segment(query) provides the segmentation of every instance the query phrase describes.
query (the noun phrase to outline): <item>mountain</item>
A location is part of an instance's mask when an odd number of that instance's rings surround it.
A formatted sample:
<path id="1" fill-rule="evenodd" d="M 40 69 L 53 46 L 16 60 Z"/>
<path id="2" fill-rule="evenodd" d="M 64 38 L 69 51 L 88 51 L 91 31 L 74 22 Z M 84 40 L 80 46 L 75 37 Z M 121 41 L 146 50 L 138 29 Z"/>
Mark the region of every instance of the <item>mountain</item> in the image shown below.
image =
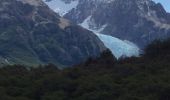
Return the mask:
<path id="1" fill-rule="evenodd" d="M 131 42 L 126 40 L 122 40 L 112 36 L 111 35 L 101 34 L 99 33 L 106 27 L 104 26 L 99 29 L 93 29 L 89 28 L 89 25 L 88 25 L 90 22 L 89 18 L 91 17 L 88 17 L 87 19 L 82 22 L 84 23 L 78 24 L 81 26 L 91 31 L 97 35 L 98 37 L 104 44 L 109 50 L 110 48 L 110 50 L 114 56 L 118 59 L 122 57 L 126 57 L 139 56 L 141 52 L 140 48 L 135 44 Z"/>
<path id="2" fill-rule="evenodd" d="M 1 64 L 15 64 L 36 65 L 43 64 L 52 63 L 65 66 L 70 65 L 77 64 L 85 60 L 89 57 L 94 57 L 99 55 L 102 51 L 106 49 L 103 43 L 99 39 L 98 37 L 91 32 L 79 26 L 72 23 L 68 20 L 61 17 L 49 8 L 45 3 L 40 0 L 1 0 L 0 3 L 0 56 L 0 60 Z"/>
<path id="3" fill-rule="evenodd" d="M 117 38 L 107 34 L 108 35 L 104 34 L 99 34 L 101 30 L 102 31 L 105 27 L 105 25 L 104 25 L 98 29 L 93 29 L 89 27 L 89 23 L 91 23 L 90 18 L 90 16 L 88 17 L 80 23 L 76 23 L 78 24 L 84 28 L 85 28 L 93 32 L 97 36 L 98 36 L 100 40 L 104 43 L 107 48 L 109 48 L 116 57 L 117 58 L 119 58 L 123 56 L 127 56 L 129 57 L 134 56 L 138 56 L 140 52 L 140 50 L 138 46 L 137 46 L 133 43 L 129 41 L 125 40 L 126 41 L 122 40 L 121 40 Z M 74 0 L 44 0 L 45 3 L 54 11 L 60 14 L 60 15 L 65 17 L 68 14 L 73 10 L 77 9 L 77 8 L 80 4 L 81 2 L 82 4 L 82 1 Z M 77 16 L 78 20 L 77 18 L 76 21 L 79 21 L 79 16 Z M 91 3 L 91 1 L 95 2 L 93 1 L 95 0 L 93 0 L 89 1 L 87 2 Z M 87 11 L 92 9 L 84 9 L 87 10 Z M 72 19 L 70 19 L 74 22 L 76 22 Z M 77 17 L 75 16 L 74 16 L 72 17 Z M 109 2 L 108 0 L 107 2 Z"/>
<path id="4" fill-rule="evenodd" d="M 170 14 L 165 11 L 163 7 L 160 3 L 156 3 L 151 0 L 66 0 L 64 1 L 74 2 L 78 1 L 79 2 L 77 6 L 72 8 L 71 10 L 67 11 L 69 13 L 63 14 L 65 18 L 69 19 L 75 23 L 80 24 L 84 22 L 85 20 L 89 19 L 88 27 L 93 30 L 97 30 L 102 28 L 104 25 L 104 29 L 99 33 L 110 35 L 113 36 L 122 40 L 127 40 L 132 42 L 136 44 L 141 48 L 143 48 L 154 40 L 157 39 L 163 39 L 170 36 Z"/>
<path id="5" fill-rule="evenodd" d="M 140 47 L 142 48 L 149 44 L 152 41 L 156 39 L 161 39 L 170 36 L 170 22 L 169 18 L 170 18 L 169 14 L 165 11 L 161 4 L 157 4 L 150 0 L 111 0 L 106 2 L 105 0 L 90 0 L 92 1 L 86 0 L 82 0 L 78 1 L 80 2 L 76 9 L 72 9 L 69 13 L 65 15 L 65 17 L 75 22 L 76 23 L 81 23 L 90 16 L 90 20 L 89 27 L 92 29 L 99 29 L 103 26 L 105 26 L 104 30 L 100 33 L 107 34 L 119 38 L 123 40 L 128 40 L 135 43 Z"/>

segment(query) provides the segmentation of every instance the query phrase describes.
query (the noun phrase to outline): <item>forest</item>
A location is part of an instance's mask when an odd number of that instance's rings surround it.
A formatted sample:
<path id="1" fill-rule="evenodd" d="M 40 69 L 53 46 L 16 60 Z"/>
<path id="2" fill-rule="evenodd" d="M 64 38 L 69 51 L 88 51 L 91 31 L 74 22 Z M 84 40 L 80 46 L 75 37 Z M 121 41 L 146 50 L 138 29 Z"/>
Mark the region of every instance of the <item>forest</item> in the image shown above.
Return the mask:
<path id="1" fill-rule="evenodd" d="M 56 65 L 50 64 L 46 65 L 37 67 L 29 67 L 22 65 L 15 65 L 1 66 L 0 71 L 0 100 L 170 100 L 170 39 L 164 41 L 155 41 L 146 47 L 143 54 L 138 57 L 122 58 L 118 60 L 113 56 L 109 50 L 104 51 L 99 57 L 95 58 L 90 58 L 85 62 L 68 68 L 62 69 L 58 69 Z"/>

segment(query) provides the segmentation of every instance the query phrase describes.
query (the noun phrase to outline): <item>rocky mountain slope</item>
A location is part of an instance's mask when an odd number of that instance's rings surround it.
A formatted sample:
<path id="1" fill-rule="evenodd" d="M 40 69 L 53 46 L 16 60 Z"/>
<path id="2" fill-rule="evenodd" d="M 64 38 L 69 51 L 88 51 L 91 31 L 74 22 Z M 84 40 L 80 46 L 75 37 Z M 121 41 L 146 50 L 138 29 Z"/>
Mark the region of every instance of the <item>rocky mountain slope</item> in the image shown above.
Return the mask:
<path id="1" fill-rule="evenodd" d="M 88 18 L 89 20 L 89 28 L 93 30 L 97 30 L 102 28 L 103 27 L 105 28 L 99 33 L 106 34 L 107 34 L 118 38 L 123 40 L 127 40 L 135 43 L 142 48 L 144 47 L 152 41 L 156 39 L 160 39 L 165 38 L 170 36 L 170 14 L 165 11 L 161 4 L 153 2 L 152 0 L 65 0 L 68 1 L 73 2 L 77 1 L 79 2 L 77 6 L 73 8 L 67 13 L 64 16 L 74 22 L 78 24 L 80 24 Z"/>
<path id="2" fill-rule="evenodd" d="M 140 52 L 139 48 L 135 44 L 131 42 L 126 40 L 127 41 L 122 40 L 112 36 L 104 34 L 99 34 L 101 30 L 102 31 L 105 27 L 105 25 L 97 29 L 96 29 L 89 27 L 89 23 L 91 23 L 90 18 L 91 18 L 90 16 L 88 17 L 81 23 L 76 23 L 78 24 L 84 28 L 85 28 L 93 32 L 97 36 L 98 36 L 100 40 L 104 43 L 107 48 L 109 48 L 116 57 L 117 58 L 119 58 L 123 56 L 127 56 L 129 57 L 134 56 L 138 56 Z M 58 13 L 62 16 L 63 16 L 67 15 L 70 11 L 77 8 L 78 4 L 82 2 L 83 1 L 73 0 L 44 0 L 45 3 L 53 10 L 57 13 Z M 93 0 L 92 0 L 93 3 L 95 1 Z M 92 1 L 88 1 L 88 2 L 92 3 L 90 2 Z M 106 1 L 104 2 L 108 2 L 110 1 Z M 99 1 L 101 2 L 103 0 Z M 78 18 L 77 21 L 79 20 Z M 95 2 L 97 2 L 96 0 Z"/>
<path id="3" fill-rule="evenodd" d="M 82 23 L 86 18 L 90 17 L 90 21 L 89 26 L 92 29 L 99 29 L 103 26 L 105 26 L 104 30 L 100 33 L 111 35 L 124 40 L 128 40 L 137 44 L 141 47 L 143 47 L 155 39 L 165 38 L 166 37 L 170 36 L 170 22 L 169 18 L 170 18 L 169 14 L 165 11 L 161 4 L 157 4 L 150 0 L 111 0 L 106 2 L 105 0 L 90 0 L 92 1 L 86 0 L 80 0 L 78 5 L 76 9 L 72 9 L 69 13 L 65 15 L 65 17 L 75 22 L 76 23 Z"/>
<path id="4" fill-rule="evenodd" d="M 43 64 L 52 63 L 60 65 L 71 65 L 76 64 L 92 56 L 98 56 L 105 48 L 102 42 L 91 32 L 71 23 L 71 22 L 61 17 L 48 8 L 49 7 L 40 0 L 1 0 L 0 3 L 0 58 L 1 64 L 17 64 L 36 65 Z"/>

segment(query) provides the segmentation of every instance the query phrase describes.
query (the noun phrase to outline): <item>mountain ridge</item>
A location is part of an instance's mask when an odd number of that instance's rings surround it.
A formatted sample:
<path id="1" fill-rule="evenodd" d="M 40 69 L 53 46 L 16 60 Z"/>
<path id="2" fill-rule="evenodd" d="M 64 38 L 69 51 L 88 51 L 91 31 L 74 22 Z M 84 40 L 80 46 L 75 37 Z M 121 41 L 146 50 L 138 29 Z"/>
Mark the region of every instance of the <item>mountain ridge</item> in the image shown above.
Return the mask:
<path id="1" fill-rule="evenodd" d="M 116 58 L 119 58 L 123 56 L 131 57 L 132 56 L 138 56 L 140 54 L 140 50 L 139 50 L 138 46 L 136 46 L 133 42 L 132 44 L 129 40 L 128 42 L 130 43 L 125 42 L 128 40 L 121 40 L 112 36 L 108 35 L 101 34 L 97 34 L 99 33 L 107 26 L 105 25 L 101 26 L 100 29 L 91 29 L 90 25 L 88 24 L 91 22 L 91 18 L 90 16 L 86 18 L 82 23 L 78 24 L 79 25 L 93 32 L 97 37 L 98 35 L 98 37 L 105 45 L 105 46 L 111 50 L 114 56 L 115 54 Z M 71 5 L 76 2 L 82 3 L 84 1 L 82 0 L 83 1 L 73 0 L 65 0 L 69 2 L 67 3 L 66 3 L 62 0 L 49 0 L 51 1 L 45 0 L 47 1 L 44 1 L 49 7 L 57 13 L 61 13 L 61 15 L 63 16 L 67 15 L 67 13 L 72 10 L 76 9 L 77 8 L 76 6 L 78 5 Z M 112 2 L 112 0 L 108 1 L 100 0 L 83 0 L 86 2 L 91 5 L 92 3 L 90 2 L 97 2 L 103 4 L 104 2 L 108 3 Z M 63 13 L 63 12 L 67 12 L 65 15 L 62 15 Z M 56 10 L 56 9 L 60 9 L 61 10 Z M 126 46 L 126 48 L 123 47 Z M 87 7 L 88 9 L 88 4 Z M 70 9 L 65 9 L 68 8 Z M 78 19 L 77 21 L 79 21 Z"/>
<path id="2" fill-rule="evenodd" d="M 90 20 L 91 22 L 88 26 L 92 29 L 100 29 L 103 25 L 107 25 L 103 31 L 100 33 L 105 34 L 107 34 L 118 38 L 124 40 L 128 40 L 132 42 L 137 44 L 140 48 L 143 48 L 154 40 L 157 39 L 162 39 L 170 36 L 169 34 L 170 32 L 170 19 L 169 12 L 168 14 L 160 3 L 156 3 L 151 0 L 114 0 L 108 3 L 98 3 L 95 0 L 91 1 L 85 0 L 81 0 L 75 9 L 70 10 L 70 12 L 65 15 L 65 18 L 69 19 L 74 22 L 78 24 L 80 24 L 90 16 L 91 16 Z"/>
<path id="3" fill-rule="evenodd" d="M 102 42 L 94 35 L 89 31 L 81 27 L 76 25 L 61 17 L 53 11 L 45 4 L 39 0 L 38 1 L 34 0 L 29 1 L 25 0 L 26 1 L 14 0 L 0 0 L 0 24 L 1 22 L 0 29 L 0 55 L 2 59 L 0 64 L 14 64 L 35 65 L 53 63 L 58 65 L 62 65 L 64 66 L 76 64 L 81 62 L 85 60 L 89 57 L 94 57 L 99 55 L 102 51 L 106 49 Z"/>

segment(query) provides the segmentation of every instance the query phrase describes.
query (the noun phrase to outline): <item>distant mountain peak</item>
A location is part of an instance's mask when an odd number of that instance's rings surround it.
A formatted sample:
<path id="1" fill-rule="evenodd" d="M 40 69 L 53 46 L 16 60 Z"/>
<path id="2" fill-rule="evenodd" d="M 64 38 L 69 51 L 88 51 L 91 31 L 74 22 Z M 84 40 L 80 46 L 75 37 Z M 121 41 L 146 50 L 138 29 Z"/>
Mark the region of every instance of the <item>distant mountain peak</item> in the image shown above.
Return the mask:
<path id="1" fill-rule="evenodd" d="M 170 16 L 165 10 L 162 5 L 151 0 L 112 0 L 105 3 L 105 0 L 80 0 L 78 5 L 77 5 L 76 9 L 72 9 L 70 12 L 65 15 L 65 17 L 71 20 L 76 23 L 80 24 L 84 22 L 90 16 L 89 22 L 90 21 L 89 27 L 93 29 L 94 28 L 100 29 L 103 25 L 107 25 L 103 30 L 101 33 L 111 35 L 120 39 L 127 40 L 128 40 L 137 44 L 138 44 L 138 46 L 142 48 L 144 47 L 152 41 L 156 39 L 163 39 L 170 36 Z M 99 2 L 98 1 L 104 1 L 102 2 L 97 3 Z"/>
<path id="2" fill-rule="evenodd" d="M 46 4 L 50 6 L 50 8 L 54 10 L 56 12 L 61 16 L 63 16 L 69 12 L 71 10 L 76 8 L 79 2 L 78 0 L 43 0 Z"/>

